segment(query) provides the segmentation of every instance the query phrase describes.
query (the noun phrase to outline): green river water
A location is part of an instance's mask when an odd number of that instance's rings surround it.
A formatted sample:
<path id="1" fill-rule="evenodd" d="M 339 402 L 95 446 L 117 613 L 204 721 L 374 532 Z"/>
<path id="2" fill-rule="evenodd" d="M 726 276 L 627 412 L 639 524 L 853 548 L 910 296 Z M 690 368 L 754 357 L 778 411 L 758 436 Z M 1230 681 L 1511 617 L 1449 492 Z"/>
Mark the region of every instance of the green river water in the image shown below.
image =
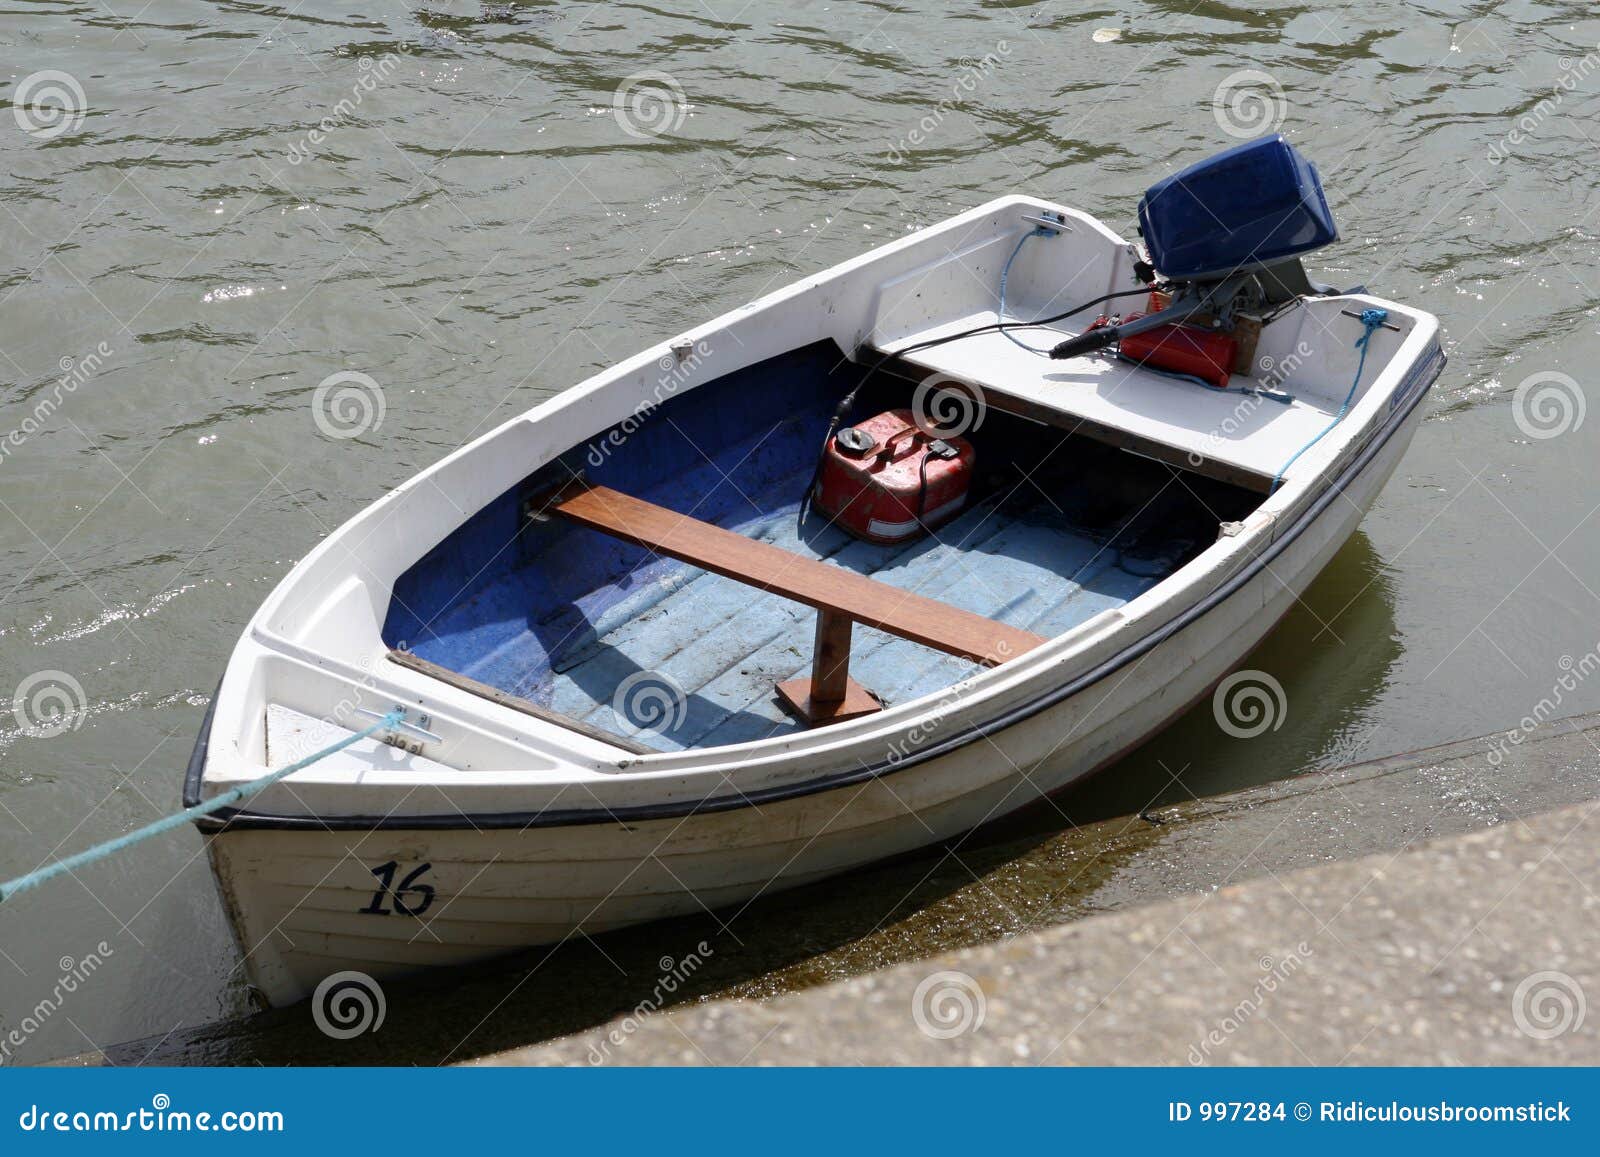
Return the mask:
<path id="1" fill-rule="evenodd" d="M 1063 826 L 1513 725 L 1549 698 L 1565 713 L 1600 708 L 1600 680 L 1585 681 L 1600 634 L 1599 414 L 1585 419 L 1586 386 L 1600 361 L 1600 199 L 1595 192 L 1600 22 L 1577 3 L 952 3 L 397 3 L 0 0 L 0 658 L 0 877 L 124 831 L 172 809 L 202 711 L 245 621 L 286 570 L 341 521 L 458 445 L 623 356 L 784 284 L 1007 191 L 1026 191 L 1086 209 L 1130 234 L 1139 192 L 1176 166 L 1275 127 L 1320 165 L 1343 239 L 1311 259 L 1314 274 L 1436 312 L 1450 359 L 1409 455 L 1358 533 L 1251 663 L 1283 684 L 1288 705 L 1278 729 L 1246 742 L 1219 732 L 1206 705 L 1036 822 Z M 237 960 L 195 832 L 185 831 L 0 908 L 0 1033 L 22 1023 L 62 974 L 105 944 L 105 965 L 7 1058 L 32 1061 L 173 1034 L 248 1011 Z M 915 867 L 781 900 L 724 951 L 753 993 L 811 981 L 807 954 L 889 926 L 870 965 L 1016 929 L 919 917 L 915 883 L 945 862 L 936 851 Z M 628 968 L 582 944 L 561 961 L 560 1017 L 529 1020 L 528 1036 L 580 1027 L 636 1003 Z M 517 1038 L 516 1012 L 484 999 L 411 1042 L 395 1016 L 385 1059 L 431 1063 Z M 337 372 L 365 373 L 382 389 L 383 422 L 352 438 L 332 438 L 316 420 L 316 387 Z M 1064 871 L 1022 842 L 977 841 L 969 871 L 1014 876 Z M 609 952 L 653 977 L 657 950 L 647 934 Z M 12 714 L 14 692 L 27 712 L 66 705 L 59 735 Z M 221 1034 L 217 1057 L 259 1059 Z"/>

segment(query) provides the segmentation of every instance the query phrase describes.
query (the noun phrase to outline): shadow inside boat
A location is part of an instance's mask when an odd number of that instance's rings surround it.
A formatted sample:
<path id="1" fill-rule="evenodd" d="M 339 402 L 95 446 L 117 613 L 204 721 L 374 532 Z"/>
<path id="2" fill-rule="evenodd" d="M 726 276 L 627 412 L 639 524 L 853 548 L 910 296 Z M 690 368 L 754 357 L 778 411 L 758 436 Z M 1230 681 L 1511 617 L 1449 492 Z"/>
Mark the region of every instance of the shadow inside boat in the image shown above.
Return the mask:
<path id="1" fill-rule="evenodd" d="M 1197 869 L 1142 854 L 1169 837 L 1154 809 L 1349 761 L 1399 653 L 1390 586 L 1370 541 L 1358 531 L 1245 665 L 1272 675 L 1285 689 L 1289 710 L 1281 727 L 1244 741 L 1220 731 L 1208 697 L 1156 737 L 1090 780 L 956 840 L 793 891 L 759 898 L 743 907 L 647 925 L 415 979 L 384 981 L 386 1013 L 379 1031 L 347 1040 L 332 1040 L 317 1029 L 309 1003 L 105 1049 L 104 1059 L 117 1064 L 433 1064 L 459 1062 L 705 998 L 766 998 L 1149 899 L 1212 885 Z M 625 1019 L 588 1059 L 628 1063 Z M 1150 863 L 1160 863 L 1161 879 L 1148 880 Z M 693 1060 L 693 1042 L 684 1039 L 685 1060 Z"/>

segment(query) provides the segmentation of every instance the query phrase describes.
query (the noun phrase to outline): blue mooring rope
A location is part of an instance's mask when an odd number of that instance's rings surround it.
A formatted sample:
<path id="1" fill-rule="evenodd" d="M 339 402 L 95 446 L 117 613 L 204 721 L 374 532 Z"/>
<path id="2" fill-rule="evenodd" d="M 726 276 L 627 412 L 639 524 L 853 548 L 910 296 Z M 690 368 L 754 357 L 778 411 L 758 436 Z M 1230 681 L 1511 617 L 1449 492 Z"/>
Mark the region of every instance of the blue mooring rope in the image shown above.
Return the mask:
<path id="1" fill-rule="evenodd" d="M 1335 416 L 1325 428 L 1292 455 L 1277 472 L 1270 488 L 1275 491 L 1281 483 L 1284 475 L 1297 459 L 1314 446 L 1345 417 L 1361 380 L 1371 336 L 1387 322 L 1389 315 L 1387 310 L 1382 308 L 1367 308 L 1359 316 L 1365 332 L 1354 344 L 1361 351 L 1355 376 L 1344 400 Z"/>
<path id="2" fill-rule="evenodd" d="M 999 282 L 999 296 L 997 308 L 997 318 L 1003 325 L 1006 321 L 1006 290 L 1008 277 L 1011 266 L 1027 240 L 1037 236 L 1054 236 L 1063 230 L 1048 228 L 1044 226 L 1037 226 L 1032 230 L 1022 236 L 1003 266 Z M 1027 345 L 1005 328 L 999 331 L 1015 344 L 1031 353 L 1048 356 L 1048 351 L 1037 349 Z"/>
<path id="3" fill-rule="evenodd" d="M 0 885 L 0 904 L 57 876 L 105 859 L 127 848 L 255 795 L 281 780 L 381 730 L 398 727 L 404 717 L 404 711 L 392 710 L 372 725 L 305 758 L 227 791 L 200 804 L 58 861 Z"/>

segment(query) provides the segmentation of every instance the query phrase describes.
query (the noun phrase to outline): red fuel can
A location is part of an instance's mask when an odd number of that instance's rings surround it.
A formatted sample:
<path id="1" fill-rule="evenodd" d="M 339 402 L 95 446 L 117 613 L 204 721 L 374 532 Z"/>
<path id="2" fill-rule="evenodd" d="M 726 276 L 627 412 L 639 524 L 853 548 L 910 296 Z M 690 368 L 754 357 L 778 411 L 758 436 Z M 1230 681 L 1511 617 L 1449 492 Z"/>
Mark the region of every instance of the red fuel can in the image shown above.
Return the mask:
<path id="1" fill-rule="evenodd" d="M 908 408 L 882 413 L 836 433 L 826 447 L 814 501 L 817 508 L 853 536 L 870 542 L 890 544 L 908 541 L 957 515 L 966 503 L 976 455 L 967 439 L 920 430 Z"/>
<path id="2" fill-rule="evenodd" d="M 1197 377 L 1219 389 L 1227 389 L 1237 353 L 1237 341 L 1227 334 L 1184 324 L 1166 324 L 1138 334 L 1121 338 L 1118 343 L 1119 352 L 1131 361 Z M 1132 314 L 1122 319 L 1125 324 L 1142 315 Z"/>

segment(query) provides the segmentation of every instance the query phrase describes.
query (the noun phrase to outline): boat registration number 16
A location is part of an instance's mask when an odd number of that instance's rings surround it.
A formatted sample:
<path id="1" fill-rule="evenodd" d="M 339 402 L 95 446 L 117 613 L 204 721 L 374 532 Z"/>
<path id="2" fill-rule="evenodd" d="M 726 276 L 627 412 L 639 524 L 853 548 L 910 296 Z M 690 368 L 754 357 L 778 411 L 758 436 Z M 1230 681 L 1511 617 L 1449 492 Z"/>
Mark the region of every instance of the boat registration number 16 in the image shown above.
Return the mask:
<path id="1" fill-rule="evenodd" d="M 419 881 L 432 867 L 431 863 L 424 863 L 408 872 L 396 883 L 396 878 L 401 870 L 400 862 L 391 860 L 369 870 L 380 882 L 368 905 L 357 910 L 362 914 L 381 915 L 400 914 L 414 917 L 422 915 L 433 904 L 435 897 L 435 886 Z"/>

